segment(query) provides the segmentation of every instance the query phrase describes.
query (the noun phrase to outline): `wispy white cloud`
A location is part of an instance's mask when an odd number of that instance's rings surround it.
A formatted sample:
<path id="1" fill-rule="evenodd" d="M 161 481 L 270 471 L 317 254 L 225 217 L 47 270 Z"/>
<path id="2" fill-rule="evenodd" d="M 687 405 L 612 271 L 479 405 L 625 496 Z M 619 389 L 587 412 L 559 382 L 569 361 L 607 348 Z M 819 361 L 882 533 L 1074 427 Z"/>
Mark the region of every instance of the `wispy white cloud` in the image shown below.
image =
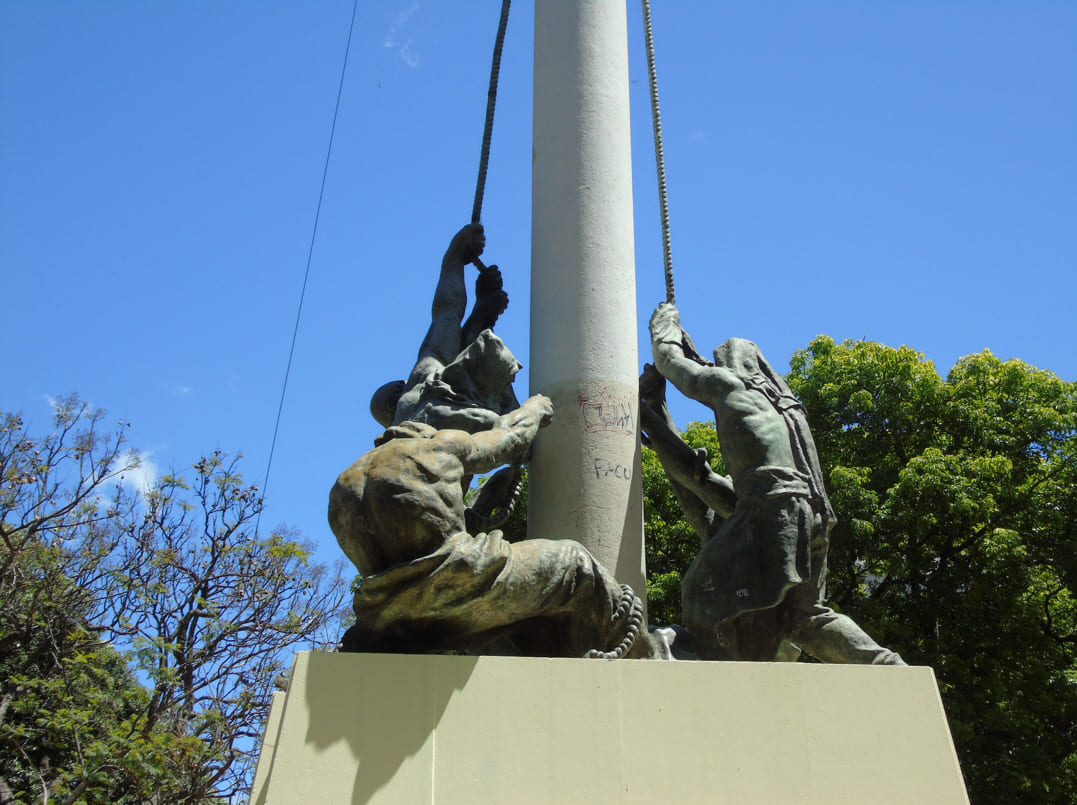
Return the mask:
<path id="1" fill-rule="evenodd" d="M 401 47 L 399 52 L 402 59 L 409 67 L 416 68 L 421 66 L 419 55 L 412 50 L 412 39 L 409 38 Z"/>
<path id="2" fill-rule="evenodd" d="M 151 458 L 153 451 L 145 451 L 134 448 L 128 448 L 117 456 L 109 468 L 112 483 L 119 487 L 123 487 L 141 496 L 147 494 L 153 487 L 160 475 L 159 467 Z M 59 411 L 63 404 L 63 400 L 54 396 L 45 394 L 44 399 L 54 413 Z M 182 394 L 190 394 L 192 390 L 189 386 L 178 386 L 177 391 Z M 97 496 L 96 502 L 103 505 L 105 497 Z M 86 401 L 80 401 L 93 409 Z"/>
<path id="3" fill-rule="evenodd" d="M 190 396 L 193 392 L 193 388 L 188 385 L 181 385 L 183 384 L 175 386 L 175 392 L 182 396 Z"/>
<path id="4" fill-rule="evenodd" d="M 383 47 L 397 50 L 401 58 L 409 67 L 416 68 L 421 66 L 420 55 L 415 51 L 413 38 L 402 33 L 402 31 L 419 8 L 419 3 L 415 2 L 397 16 L 391 25 L 383 43 Z"/>
<path id="5" fill-rule="evenodd" d="M 117 473 L 114 478 L 115 483 L 141 495 L 148 493 L 156 482 L 159 476 L 159 467 L 150 459 L 151 453 L 130 448 L 118 457 L 112 467 L 112 472 Z"/>

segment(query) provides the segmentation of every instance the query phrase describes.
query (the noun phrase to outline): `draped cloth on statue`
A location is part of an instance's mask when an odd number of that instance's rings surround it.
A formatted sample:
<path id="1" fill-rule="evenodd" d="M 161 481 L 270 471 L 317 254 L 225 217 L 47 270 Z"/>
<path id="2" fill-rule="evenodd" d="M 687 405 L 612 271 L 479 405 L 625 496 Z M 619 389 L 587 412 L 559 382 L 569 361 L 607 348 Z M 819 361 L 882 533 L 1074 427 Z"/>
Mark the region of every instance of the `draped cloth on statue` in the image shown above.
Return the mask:
<path id="1" fill-rule="evenodd" d="M 797 470 L 806 476 L 812 499 L 819 506 L 827 531 L 836 523 L 836 516 L 825 491 L 825 484 L 816 446 L 808 424 L 805 410 L 802 404 L 795 396 L 785 379 L 775 371 L 754 343 L 756 357 L 761 373 L 742 378 L 746 386 L 764 395 L 784 419 L 789 433 Z"/>
<path id="2" fill-rule="evenodd" d="M 510 636 L 520 653 L 580 657 L 590 649 L 614 647 L 624 636 L 625 621 L 615 615 L 623 594 L 617 582 L 579 543 L 569 540 L 529 540 L 514 544 L 504 541 L 501 531 L 471 535 L 461 532 L 449 537 L 436 551 L 411 561 L 400 563 L 364 579 L 353 600 L 357 622 L 344 637 L 345 651 L 422 651 L 456 649 L 479 649 L 500 637 Z"/>
<path id="3" fill-rule="evenodd" d="M 826 495 L 821 467 L 803 406 L 753 342 L 733 338 L 714 351 L 718 365 L 743 365 L 745 349 L 751 351 L 750 363 L 759 369 L 737 374 L 746 387 L 764 396 L 785 422 L 795 467 L 762 466 L 741 474 L 733 480 L 737 501 L 735 510 L 706 543 L 684 577 L 685 622 L 706 623 L 718 625 L 720 634 L 737 646 L 727 646 L 736 656 L 769 658 L 777 649 L 780 634 L 787 633 L 796 619 L 793 610 L 807 610 L 825 597 L 826 558 L 830 531 L 837 518 Z"/>

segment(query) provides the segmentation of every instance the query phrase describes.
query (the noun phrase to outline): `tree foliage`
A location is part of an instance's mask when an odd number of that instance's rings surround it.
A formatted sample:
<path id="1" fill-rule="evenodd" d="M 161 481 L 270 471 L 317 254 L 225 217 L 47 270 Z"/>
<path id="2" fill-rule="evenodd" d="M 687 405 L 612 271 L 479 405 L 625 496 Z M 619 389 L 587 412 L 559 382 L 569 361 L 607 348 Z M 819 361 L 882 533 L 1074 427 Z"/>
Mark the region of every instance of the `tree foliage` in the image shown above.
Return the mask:
<path id="1" fill-rule="evenodd" d="M 309 549 L 286 532 L 255 533 L 254 523 L 262 504 L 257 488 L 244 483 L 236 462 L 218 452 L 197 462 L 190 477 L 172 473 L 141 493 L 118 481 L 138 460 L 124 448 L 124 425 L 109 434 L 102 429 L 103 413 L 70 396 L 56 402 L 54 431 L 41 438 L 32 436 L 18 416 L 4 415 L 0 429 L 0 673 L 0 801 L 198 802 L 241 795 L 249 788 L 254 757 L 275 679 L 295 648 L 324 641 L 337 624 L 346 587 L 335 572 L 307 561 Z"/>
<path id="2" fill-rule="evenodd" d="M 1003 362 L 987 351 L 961 359 L 943 381 L 931 363 L 913 350 L 860 341 L 840 344 L 822 336 L 792 357 L 789 383 L 805 403 L 839 521 L 832 535 L 829 584 L 832 603 L 866 625 L 874 636 L 900 650 L 909 662 L 934 666 L 971 793 L 977 801 L 1074 801 L 1077 797 L 1077 532 L 1077 385 L 1016 360 Z"/>
<path id="3" fill-rule="evenodd" d="M 832 534 L 829 561 L 830 602 L 912 663 L 934 666 L 972 799 L 984 802 L 1073 802 L 1077 796 L 1077 530 L 1077 385 L 1016 360 L 1003 362 L 987 352 L 962 358 L 945 379 L 917 351 L 864 341 L 839 344 L 822 336 L 792 357 L 789 383 L 805 405 L 839 521 Z M 674 622 L 679 618 L 679 582 L 698 547 L 653 453 L 644 451 L 644 483 L 651 620 Z M 718 457 L 717 438 L 713 424 L 692 423 L 684 439 Z"/>

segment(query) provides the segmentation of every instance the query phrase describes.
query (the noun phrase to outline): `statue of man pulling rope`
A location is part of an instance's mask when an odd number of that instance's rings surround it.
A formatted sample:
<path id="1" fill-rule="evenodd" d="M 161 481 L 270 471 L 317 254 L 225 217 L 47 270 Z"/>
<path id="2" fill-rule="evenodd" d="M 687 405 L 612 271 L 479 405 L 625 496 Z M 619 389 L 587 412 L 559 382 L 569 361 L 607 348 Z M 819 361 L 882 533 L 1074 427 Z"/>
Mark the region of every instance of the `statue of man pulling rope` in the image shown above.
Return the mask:
<path id="1" fill-rule="evenodd" d="M 358 621 L 343 637 L 345 651 L 416 652 L 446 650 L 481 650 L 497 638 L 508 638 L 513 652 L 531 656 L 668 657 L 660 642 L 641 628 L 642 606 L 630 588 L 621 587 L 581 544 L 570 540 L 526 540 L 510 545 L 499 532 L 467 533 L 461 480 L 472 473 L 485 472 L 525 456 L 539 430 L 553 418 L 551 400 L 538 394 L 486 429 L 473 434 L 453 429 L 441 430 L 410 420 L 389 428 L 374 448 L 341 474 L 330 494 L 329 521 L 340 545 L 364 577 L 352 603 Z"/>
<path id="2" fill-rule="evenodd" d="M 683 618 L 703 659 L 774 660 L 789 642 L 826 662 L 905 665 L 899 654 L 880 646 L 850 619 L 825 606 L 826 557 L 835 515 L 826 494 L 816 448 L 801 404 L 752 342 L 734 337 L 716 348 L 713 363 L 699 357 L 682 327 L 676 306 L 664 302 L 653 314 L 650 325 L 655 363 L 641 378 L 641 418 L 649 443 L 655 449 L 693 526 L 699 532 L 704 545 L 682 581 Z M 665 402 L 665 378 L 683 393 L 714 410 L 722 456 L 731 477 L 719 476 L 711 470 L 705 455 L 693 450 L 679 438 Z"/>

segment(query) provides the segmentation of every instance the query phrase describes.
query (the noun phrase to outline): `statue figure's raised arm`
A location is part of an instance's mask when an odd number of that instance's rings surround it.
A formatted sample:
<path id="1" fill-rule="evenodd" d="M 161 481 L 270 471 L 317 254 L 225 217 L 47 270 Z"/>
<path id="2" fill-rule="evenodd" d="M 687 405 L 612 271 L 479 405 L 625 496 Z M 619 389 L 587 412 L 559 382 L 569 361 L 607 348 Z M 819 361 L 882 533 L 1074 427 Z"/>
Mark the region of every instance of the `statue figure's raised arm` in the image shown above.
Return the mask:
<path id="1" fill-rule="evenodd" d="M 523 457 L 541 428 L 550 423 L 553 417 L 553 403 L 544 395 L 535 395 L 526 400 L 520 407 L 500 417 L 490 430 L 478 432 L 471 437 L 468 449 L 461 459 L 467 473 L 483 473 Z"/>
<path id="2" fill-rule="evenodd" d="M 655 311 L 650 321 L 653 354 L 656 366 L 660 373 L 671 381 L 686 396 L 709 405 L 713 400 L 744 386 L 735 375 L 726 369 L 704 361 L 695 352 L 690 340 L 681 325 L 679 311 L 672 303 L 662 303 Z"/>
<path id="3" fill-rule="evenodd" d="M 640 379 L 640 416 L 646 444 L 656 452 L 689 522 L 700 536 L 701 542 L 705 542 L 713 531 L 715 516 L 722 520 L 731 516 L 737 502 L 731 479 L 713 472 L 706 451 L 694 449 L 685 442 L 677 430 L 665 400 L 665 380 L 653 365 L 647 364 Z"/>
<path id="4" fill-rule="evenodd" d="M 466 265 L 472 262 L 482 254 L 485 246 L 485 234 L 481 224 L 469 224 L 461 229 L 453 238 L 443 258 L 440 274 L 431 309 L 431 323 L 419 351 L 417 361 L 409 379 L 409 384 L 420 381 L 454 359 L 461 349 L 462 343 L 461 327 L 467 304 L 467 296 L 464 271 Z"/>

